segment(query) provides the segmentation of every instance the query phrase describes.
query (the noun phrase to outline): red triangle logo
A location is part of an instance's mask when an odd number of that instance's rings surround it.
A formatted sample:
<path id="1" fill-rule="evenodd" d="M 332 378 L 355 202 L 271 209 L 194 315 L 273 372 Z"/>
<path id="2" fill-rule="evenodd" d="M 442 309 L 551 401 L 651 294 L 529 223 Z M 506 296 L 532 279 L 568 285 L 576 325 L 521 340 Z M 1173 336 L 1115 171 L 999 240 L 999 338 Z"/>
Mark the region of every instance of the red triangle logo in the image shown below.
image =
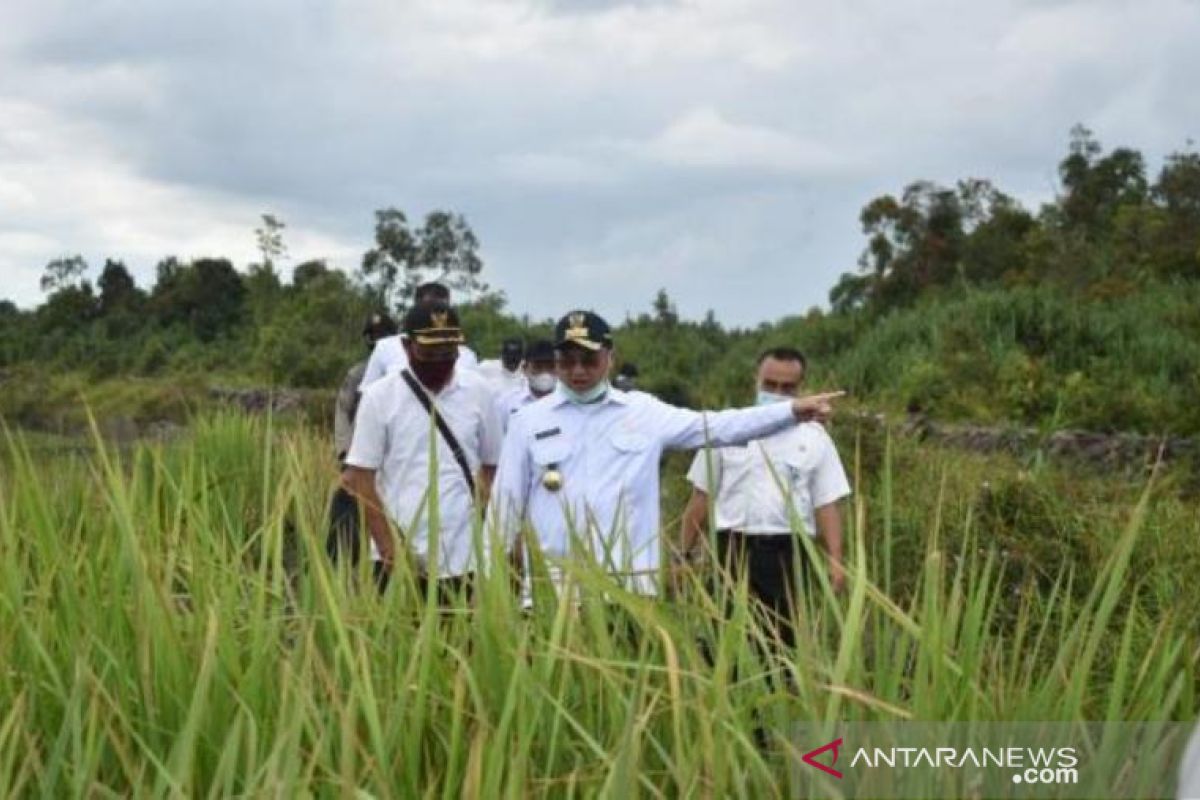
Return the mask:
<path id="1" fill-rule="evenodd" d="M 835 765 L 838 759 L 839 749 L 843 743 L 843 739 L 839 738 L 819 748 L 808 752 L 803 755 L 802 759 L 805 763 L 839 779 L 844 778 L 843 773 L 825 764 L 815 760 L 816 757 L 828 751 L 832 750 L 832 759 L 831 764 Z"/>

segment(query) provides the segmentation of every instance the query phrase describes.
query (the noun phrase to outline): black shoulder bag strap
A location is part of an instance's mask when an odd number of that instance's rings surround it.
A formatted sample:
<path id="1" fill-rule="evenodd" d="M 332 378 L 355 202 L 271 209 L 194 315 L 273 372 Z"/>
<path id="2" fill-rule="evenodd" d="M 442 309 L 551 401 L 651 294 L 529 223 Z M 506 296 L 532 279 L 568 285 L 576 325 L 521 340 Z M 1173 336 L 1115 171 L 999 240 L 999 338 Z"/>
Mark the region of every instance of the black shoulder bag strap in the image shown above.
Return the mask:
<path id="1" fill-rule="evenodd" d="M 443 439 L 451 451 L 455 460 L 461 468 L 473 501 L 476 496 L 475 482 L 465 454 L 460 444 L 443 417 L 435 409 L 427 393 L 408 369 L 404 369 L 401 373 L 404 380 L 423 407 L 432 416 Z"/>

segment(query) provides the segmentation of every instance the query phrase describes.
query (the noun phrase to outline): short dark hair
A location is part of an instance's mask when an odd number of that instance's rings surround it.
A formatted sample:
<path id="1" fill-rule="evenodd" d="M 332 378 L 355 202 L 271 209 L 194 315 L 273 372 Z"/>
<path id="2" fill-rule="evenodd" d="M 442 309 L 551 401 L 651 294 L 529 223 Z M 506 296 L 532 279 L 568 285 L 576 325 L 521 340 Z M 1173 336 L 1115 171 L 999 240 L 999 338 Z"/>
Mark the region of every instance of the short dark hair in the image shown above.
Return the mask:
<path id="1" fill-rule="evenodd" d="M 430 282 L 419 285 L 415 290 L 414 295 L 414 300 L 419 303 L 427 299 L 437 300 L 449 304 L 450 298 L 450 290 L 443 284 L 436 282 Z"/>
<path id="2" fill-rule="evenodd" d="M 547 339 L 538 339 L 530 343 L 526 350 L 525 357 L 527 362 L 549 362 L 553 363 L 555 360 L 555 351 L 553 342 Z"/>
<path id="3" fill-rule="evenodd" d="M 767 349 L 760 354 L 755 365 L 761 366 L 763 362 L 769 358 L 782 361 L 792 361 L 800 363 L 803 371 L 807 373 L 807 360 L 803 353 L 797 349 L 789 346 L 780 346 Z"/>
<path id="4" fill-rule="evenodd" d="M 380 312 L 371 315 L 364 323 L 363 331 L 363 335 L 376 339 L 382 338 L 388 336 L 396 335 L 399 331 L 399 327 L 395 320 L 385 313 Z"/>

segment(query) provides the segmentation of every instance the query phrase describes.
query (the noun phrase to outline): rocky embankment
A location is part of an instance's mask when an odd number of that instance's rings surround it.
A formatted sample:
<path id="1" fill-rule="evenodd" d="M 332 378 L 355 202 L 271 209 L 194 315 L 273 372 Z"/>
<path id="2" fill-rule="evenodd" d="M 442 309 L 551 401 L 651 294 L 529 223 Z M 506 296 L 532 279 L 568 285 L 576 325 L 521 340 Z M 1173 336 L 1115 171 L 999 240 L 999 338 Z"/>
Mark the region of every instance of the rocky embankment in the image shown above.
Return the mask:
<path id="1" fill-rule="evenodd" d="M 1200 452 L 1200 439 L 1172 436 L 1152 436 L 1135 433 L 1108 433 L 1069 429 L 1050 432 L 1024 427 L 1005 427 L 939 422 L 922 415 L 908 415 L 897 419 L 881 414 L 860 413 L 853 416 L 862 424 L 878 428 L 890 427 L 898 433 L 935 444 L 978 453 L 1004 453 L 1020 456 L 1039 451 L 1048 456 L 1067 459 L 1101 469 L 1121 470 L 1174 461 Z"/>

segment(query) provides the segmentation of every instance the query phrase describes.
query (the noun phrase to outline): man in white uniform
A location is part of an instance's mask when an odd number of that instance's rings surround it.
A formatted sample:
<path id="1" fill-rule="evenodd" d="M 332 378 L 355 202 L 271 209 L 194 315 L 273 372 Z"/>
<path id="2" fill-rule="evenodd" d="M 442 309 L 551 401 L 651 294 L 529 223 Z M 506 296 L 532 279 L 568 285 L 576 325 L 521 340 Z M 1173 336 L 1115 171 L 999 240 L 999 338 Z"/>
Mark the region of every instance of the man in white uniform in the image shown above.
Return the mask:
<path id="1" fill-rule="evenodd" d="M 488 522 L 499 526 L 510 547 L 526 519 L 531 524 L 542 552 L 553 561 L 574 557 L 592 558 L 634 591 L 656 595 L 662 548 L 659 517 L 659 461 L 662 450 L 694 448 L 709 443 L 719 446 L 741 443 L 795 425 L 798 421 L 828 415 L 835 393 L 753 408 L 708 413 L 676 408 L 643 393 L 627 393 L 611 388 L 608 381 L 613 346 L 609 324 L 592 312 L 574 311 L 562 318 L 554 330 L 559 384 L 554 392 L 513 415 L 504 443 Z"/>
<path id="2" fill-rule="evenodd" d="M 821 424 L 814 421 L 787 428 L 740 446 L 698 451 L 687 477 L 694 490 L 683 517 L 680 548 L 684 554 L 696 554 L 708 530 L 709 498 L 714 499 L 717 556 L 725 573 L 734 580 L 745 576 L 751 596 L 761 602 L 769 622 L 786 645 L 794 644 L 793 622 L 797 588 L 795 578 L 798 567 L 803 580 L 811 567 L 804 543 L 796 539 L 797 534 L 819 538 L 830 558 L 830 581 L 836 591 L 843 587 L 841 500 L 851 493 L 847 478 L 834 444 Z M 788 403 L 798 396 L 807 364 L 801 352 L 791 348 L 775 348 L 760 355 L 756 372 L 757 403 L 762 406 Z"/>
<path id="3" fill-rule="evenodd" d="M 360 385 L 360 391 L 391 372 L 398 372 L 408 366 L 408 355 L 401 336 L 395 335 L 381 338 L 376 343 L 368 360 Z M 414 307 L 436 303 L 450 305 L 450 293 L 448 288 L 438 283 L 427 283 L 417 287 L 414 296 Z M 460 373 L 468 369 L 475 369 L 478 365 L 477 355 L 465 345 L 459 345 L 455 369 Z"/>
<path id="4" fill-rule="evenodd" d="M 486 503 L 501 446 L 501 431 L 486 383 L 472 371 L 456 369 L 458 346 L 464 341 L 456 312 L 444 304 L 418 305 L 405 317 L 403 337 L 410 367 L 378 380 L 363 392 L 342 483 L 363 503 L 372 544 L 371 552 L 381 590 L 385 587 L 399 546 L 403 557 L 415 559 L 418 576 L 442 578 L 441 588 L 463 585 L 477 566 L 472 528 L 477 508 Z M 440 521 L 437 550 L 433 552 L 429 520 L 429 495 L 436 490 Z M 429 486 L 431 437 L 436 437 L 436 486 Z M 430 408 L 436 409 L 439 425 L 432 424 Z M 396 526 L 398 536 L 394 536 L 388 520 Z"/>
<path id="5" fill-rule="evenodd" d="M 549 394 L 557 386 L 555 353 L 553 343 L 548 340 L 537 340 L 531 344 L 525 355 L 525 361 L 523 369 L 524 383 L 521 387 L 502 394 L 496 398 L 496 408 L 504 431 L 506 434 L 510 418 L 522 408 Z"/>
<path id="6" fill-rule="evenodd" d="M 352 564 L 358 564 L 361 550 L 360 518 L 358 504 L 345 488 L 338 485 L 331 501 L 329 531 L 326 542 L 327 553 L 335 562 L 344 553 Z M 349 369 L 336 397 L 334 425 L 334 448 L 339 467 L 344 469 L 344 460 L 352 441 L 355 415 L 361 398 L 359 388 L 366 365 L 365 357 Z M 363 335 L 369 354 L 379 339 L 397 334 L 398 326 L 388 315 L 376 313 L 364 324 Z"/>
<path id="7" fill-rule="evenodd" d="M 488 359 L 479 363 L 477 370 L 490 384 L 495 395 L 499 396 L 525 387 L 525 375 L 521 365 L 526 357 L 524 340 L 517 338 L 509 338 L 502 342 L 500 359 Z"/>

